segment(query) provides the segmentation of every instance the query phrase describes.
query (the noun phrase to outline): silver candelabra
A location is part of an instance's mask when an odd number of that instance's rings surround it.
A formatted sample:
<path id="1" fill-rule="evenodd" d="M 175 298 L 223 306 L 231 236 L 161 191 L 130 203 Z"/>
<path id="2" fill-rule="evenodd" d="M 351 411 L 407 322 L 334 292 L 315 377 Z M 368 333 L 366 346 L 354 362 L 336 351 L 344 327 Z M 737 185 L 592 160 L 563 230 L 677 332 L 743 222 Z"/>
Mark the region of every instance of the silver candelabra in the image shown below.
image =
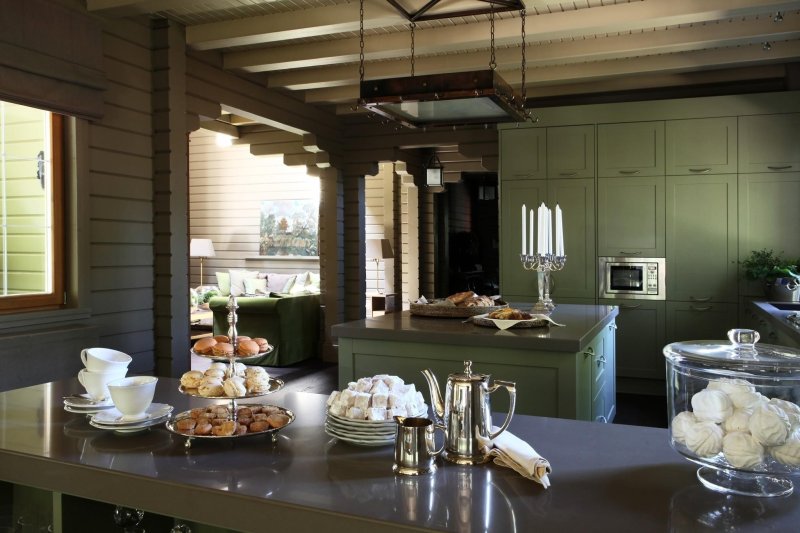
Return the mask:
<path id="1" fill-rule="evenodd" d="M 538 253 L 532 255 L 520 254 L 520 258 L 523 268 L 527 271 L 536 271 L 538 278 L 538 284 L 539 300 L 533 305 L 532 312 L 540 314 L 548 314 L 556 307 L 549 295 L 550 276 L 551 272 L 562 270 L 565 266 L 566 258 L 565 254 L 560 256 L 550 253 L 542 254 Z"/>

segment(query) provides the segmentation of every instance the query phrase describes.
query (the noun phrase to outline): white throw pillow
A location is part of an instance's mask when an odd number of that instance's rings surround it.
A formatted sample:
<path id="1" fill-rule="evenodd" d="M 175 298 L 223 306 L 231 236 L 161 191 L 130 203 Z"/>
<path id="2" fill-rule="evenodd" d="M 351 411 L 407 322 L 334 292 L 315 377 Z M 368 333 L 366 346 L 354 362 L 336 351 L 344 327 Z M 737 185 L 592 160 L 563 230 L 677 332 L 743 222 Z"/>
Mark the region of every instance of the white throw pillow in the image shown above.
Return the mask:
<path id="1" fill-rule="evenodd" d="M 268 294 L 266 289 L 267 283 L 266 279 L 248 278 L 244 280 L 244 284 L 245 294 L 250 295 L 255 295 L 262 296 Z"/>
<path id="2" fill-rule="evenodd" d="M 295 276 L 294 274 L 290 274 L 268 273 L 267 280 L 267 288 L 269 292 L 280 293 L 288 293 L 294 280 Z"/>
<path id="3" fill-rule="evenodd" d="M 254 279 L 258 276 L 258 271 L 251 271 L 243 269 L 229 269 L 230 279 L 230 295 L 237 296 L 243 295 L 245 292 L 244 279 Z"/>
<path id="4" fill-rule="evenodd" d="M 289 289 L 289 294 L 307 294 L 308 273 L 306 271 L 305 273 L 297 274 L 292 285 Z"/>

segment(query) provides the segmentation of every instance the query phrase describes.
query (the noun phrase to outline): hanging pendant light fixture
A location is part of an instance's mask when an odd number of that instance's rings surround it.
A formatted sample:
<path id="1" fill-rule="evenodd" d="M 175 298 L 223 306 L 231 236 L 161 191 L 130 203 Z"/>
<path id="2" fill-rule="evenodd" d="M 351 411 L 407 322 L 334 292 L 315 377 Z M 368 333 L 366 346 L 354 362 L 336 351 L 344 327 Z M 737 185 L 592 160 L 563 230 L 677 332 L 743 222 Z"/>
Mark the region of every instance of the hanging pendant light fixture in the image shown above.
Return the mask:
<path id="1" fill-rule="evenodd" d="M 525 7 L 521 0 L 479 0 L 479 8 L 448 12 L 440 8 L 447 0 L 431 0 L 414 12 L 405 9 L 398 0 L 387 0 L 410 21 L 411 37 L 411 76 L 367 81 L 364 77 L 364 0 L 360 0 L 360 43 L 359 68 L 360 90 L 359 106 L 369 111 L 410 128 L 424 128 L 438 126 L 451 126 L 515 121 L 522 122 L 532 119 L 531 113 L 526 109 L 525 70 Z M 489 69 L 483 70 L 414 76 L 414 32 L 417 21 L 451 17 L 475 16 L 489 13 L 491 33 Z M 522 79 L 521 93 L 516 93 L 496 71 L 494 32 L 494 12 L 519 10 L 521 19 L 522 55 L 521 63 Z"/>

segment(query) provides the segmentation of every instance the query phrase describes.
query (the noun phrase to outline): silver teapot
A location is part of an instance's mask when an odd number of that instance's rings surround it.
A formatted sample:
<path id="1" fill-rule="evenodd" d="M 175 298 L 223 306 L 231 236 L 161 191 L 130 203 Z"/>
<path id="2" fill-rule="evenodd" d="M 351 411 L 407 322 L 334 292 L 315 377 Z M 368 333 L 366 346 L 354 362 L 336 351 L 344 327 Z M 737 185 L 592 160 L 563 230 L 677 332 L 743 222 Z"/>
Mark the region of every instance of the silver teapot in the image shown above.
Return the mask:
<path id="1" fill-rule="evenodd" d="M 472 373 L 472 361 L 465 361 L 464 373 L 453 373 L 448 377 L 444 401 L 437 381 L 430 368 L 421 372 L 428 381 L 435 422 L 445 427 L 445 443 L 443 455 L 448 461 L 458 464 L 479 464 L 488 461 L 490 457 L 483 452 L 483 446 L 487 441 L 495 438 L 507 429 L 514 412 L 516 397 L 515 383 L 506 381 L 496 380 L 490 385 L 490 375 Z M 490 394 L 504 386 L 508 391 L 510 399 L 509 411 L 502 425 L 496 432 L 492 432 L 492 423 L 490 403 Z"/>

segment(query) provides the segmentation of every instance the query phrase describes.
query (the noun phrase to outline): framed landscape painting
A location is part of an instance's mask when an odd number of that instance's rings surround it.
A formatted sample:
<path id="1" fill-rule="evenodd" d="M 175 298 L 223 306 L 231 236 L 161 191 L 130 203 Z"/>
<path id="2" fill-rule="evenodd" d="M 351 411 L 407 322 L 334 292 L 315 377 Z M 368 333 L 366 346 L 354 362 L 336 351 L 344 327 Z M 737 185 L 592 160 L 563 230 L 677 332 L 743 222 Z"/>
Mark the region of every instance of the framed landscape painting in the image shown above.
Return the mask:
<path id="1" fill-rule="evenodd" d="M 267 200 L 262 202 L 260 220 L 260 236 L 259 255 L 264 256 L 310 257 L 318 256 L 318 199 L 297 199 L 295 200 Z"/>

